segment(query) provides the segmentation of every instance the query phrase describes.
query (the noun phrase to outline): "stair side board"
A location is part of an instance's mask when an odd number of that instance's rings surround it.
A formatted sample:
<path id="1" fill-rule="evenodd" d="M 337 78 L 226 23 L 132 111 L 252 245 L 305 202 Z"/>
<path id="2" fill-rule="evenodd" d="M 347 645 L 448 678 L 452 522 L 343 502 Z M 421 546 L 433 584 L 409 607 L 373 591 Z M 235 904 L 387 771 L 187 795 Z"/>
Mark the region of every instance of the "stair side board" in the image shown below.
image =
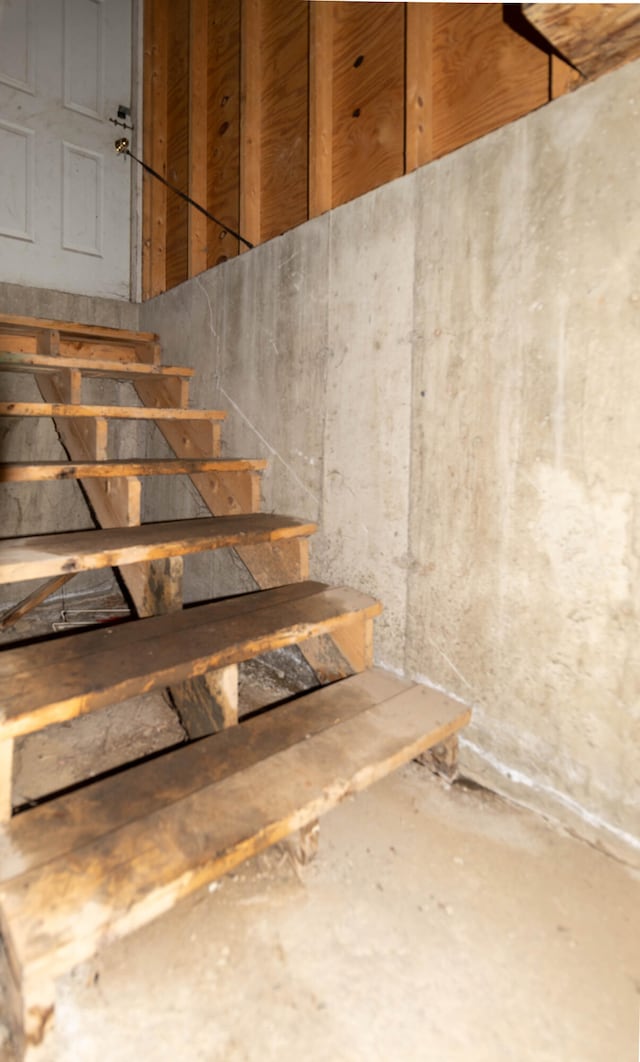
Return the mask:
<path id="1" fill-rule="evenodd" d="M 0 902 L 14 964 L 26 978 L 52 977 L 93 954 L 99 947 L 134 930 L 172 907 L 182 896 L 236 867 L 239 863 L 325 813 L 350 794 L 363 789 L 454 733 L 469 721 L 471 710 L 423 687 L 412 686 L 310 736 L 303 725 L 298 742 L 224 778 L 183 794 L 177 775 L 172 802 L 103 835 L 0 886 Z M 298 708 L 304 720 L 315 694 L 299 699 Z M 218 738 L 204 739 L 215 758 Z M 126 776 L 119 794 L 120 803 L 127 801 Z"/>
<path id="2" fill-rule="evenodd" d="M 327 588 L 322 584 L 303 582 L 166 614 L 5 651 L 0 658 L 0 684 L 6 692 L 0 714 L 0 738 L 11 739 L 114 703 L 206 673 L 355 623 L 371 620 L 381 612 L 381 605 L 371 597 L 346 588 Z"/>
<path id="3" fill-rule="evenodd" d="M 145 561 L 168 556 L 184 555 L 233 546 L 277 541 L 310 536 L 318 529 L 316 524 L 281 515 L 256 513 L 229 517 L 205 517 L 140 525 L 132 527 L 94 530 L 26 537 L 0 541 L 0 583 L 10 583 Z"/>

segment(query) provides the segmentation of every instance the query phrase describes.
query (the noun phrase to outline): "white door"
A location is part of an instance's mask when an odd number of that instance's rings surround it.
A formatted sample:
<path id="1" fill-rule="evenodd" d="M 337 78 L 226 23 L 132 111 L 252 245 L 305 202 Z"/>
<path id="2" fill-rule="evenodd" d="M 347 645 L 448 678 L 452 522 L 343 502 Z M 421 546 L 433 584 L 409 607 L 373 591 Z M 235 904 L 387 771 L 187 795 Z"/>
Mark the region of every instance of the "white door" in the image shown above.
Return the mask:
<path id="1" fill-rule="evenodd" d="M 115 154 L 114 140 L 124 132 L 108 122 L 120 105 L 131 106 L 131 0 L 0 0 L 0 281 L 85 294 L 130 298 L 130 160 Z"/>

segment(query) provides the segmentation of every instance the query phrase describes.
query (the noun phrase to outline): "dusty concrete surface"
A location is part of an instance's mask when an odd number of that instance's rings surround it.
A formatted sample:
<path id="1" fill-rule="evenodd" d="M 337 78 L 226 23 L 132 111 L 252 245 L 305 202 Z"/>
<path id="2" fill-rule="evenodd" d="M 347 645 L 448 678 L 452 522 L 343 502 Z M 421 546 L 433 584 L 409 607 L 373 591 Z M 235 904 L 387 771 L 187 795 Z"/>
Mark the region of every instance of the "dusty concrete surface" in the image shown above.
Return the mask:
<path id="1" fill-rule="evenodd" d="M 264 482 L 267 508 L 316 519 L 321 527 L 312 547 L 312 573 L 328 582 L 350 584 L 380 597 L 386 609 L 376 627 L 377 662 L 444 688 L 474 706 L 474 722 L 462 751 L 468 772 L 640 859 L 639 493 L 640 452 L 638 428 L 640 303 L 640 63 L 636 62 L 416 172 L 291 232 L 139 308 L 142 326 L 160 331 L 169 359 L 195 364 L 197 402 L 227 407 L 226 453 L 271 458 Z"/>
<path id="2" fill-rule="evenodd" d="M 335 810 L 322 820 L 319 854 L 312 865 L 295 869 L 286 855 L 271 853 L 245 865 L 211 891 L 198 892 L 171 913 L 58 981 L 57 1026 L 52 1041 L 33 1055 L 38 1062 L 132 1062 L 151 1057 L 158 1062 L 396 1062 L 597 1062 L 636 1059 L 640 994 L 640 881 L 627 867 L 486 792 L 446 786 L 415 763 Z"/>

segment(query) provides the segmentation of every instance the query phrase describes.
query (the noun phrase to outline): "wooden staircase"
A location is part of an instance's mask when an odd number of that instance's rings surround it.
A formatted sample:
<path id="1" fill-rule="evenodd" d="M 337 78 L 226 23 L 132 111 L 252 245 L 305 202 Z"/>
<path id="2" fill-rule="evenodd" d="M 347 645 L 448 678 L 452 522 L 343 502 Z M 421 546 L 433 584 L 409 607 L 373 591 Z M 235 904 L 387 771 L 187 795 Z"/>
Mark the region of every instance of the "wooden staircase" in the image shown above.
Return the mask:
<path id="1" fill-rule="evenodd" d="M 220 457 L 221 411 L 189 409 L 190 368 L 162 366 L 156 335 L 59 322 L 0 316 L 0 371 L 32 373 L 44 401 L 0 402 L 3 417 L 52 417 L 68 459 L 16 462 L 0 465 L 0 481 L 14 483 L 73 478 L 79 480 L 98 528 L 0 541 L 0 574 L 4 584 L 40 579 L 44 584 L 3 618 L 7 627 L 78 572 L 117 566 L 137 616 L 121 624 L 5 647 L 0 656 L 0 929 L 9 1001 L 7 1018 L 20 1051 L 40 1042 L 53 1016 L 55 977 L 108 943 L 169 909 L 181 896 L 218 877 L 248 857 L 312 822 L 344 798 L 451 736 L 468 721 L 468 711 L 442 695 L 373 668 L 373 620 L 382 607 L 365 593 L 309 581 L 307 544 L 315 524 L 260 511 L 260 477 L 265 461 Z M 25 809 L 12 807 L 13 742 L 29 734 L 152 690 L 168 690 L 188 741 L 183 745 Z M 238 696 L 238 666 L 262 653 L 298 645 L 315 675 L 315 689 L 265 712 L 244 719 Z M 231 547 L 253 579 L 255 592 L 186 607 L 182 603 L 183 556 Z M 212 516 L 141 525 L 141 478 L 158 474 L 189 475 Z M 165 459 L 109 459 L 109 423 L 122 418 L 153 421 L 175 455 Z M 96 376 L 131 384 L 137 404 L 125 406 L 83 404 L 83 381 Z"/>

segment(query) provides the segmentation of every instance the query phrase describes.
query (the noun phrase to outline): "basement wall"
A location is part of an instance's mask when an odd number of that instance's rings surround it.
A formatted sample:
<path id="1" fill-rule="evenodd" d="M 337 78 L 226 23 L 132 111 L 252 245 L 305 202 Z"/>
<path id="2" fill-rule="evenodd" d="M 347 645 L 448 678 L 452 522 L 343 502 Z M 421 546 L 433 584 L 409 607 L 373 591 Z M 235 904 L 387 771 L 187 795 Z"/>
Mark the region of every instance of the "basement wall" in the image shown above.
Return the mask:
<path id="1" fill-rule="evenodd" d="M 94 526 L 78 482 L 69 480 L 56 482 L 5 484 L 2 489 L 1 536 L 10 537 L 66 530 L 81 530 Z M 137 330 L 139 307 L 123 301 L 85 296 L 0 282 L 0 313 L 71 321 Z M 0 460 L 65 460 L 66 456 L 51 419 L 5 418 L 0 429 Z M 34 380 L 29 374 L 4 374 L 0 376 L 3 401 L 40 401 L 41 397 Z M 109 571 L 77 574 L 64 588 L 64 599 L 89 592 L 106 591 L 113 587 L 113 576 Z M 119 403 L 126 400 L 118 396 L 117 387 L 127 387 L 116 382 L 94 380 L 85 384 L 87 401 Z M 38 580 L 28 583 L 8 584 L 0 588 L 0 606 L 14 604 L 42 582 Z M 134 439 L 140 425 L 125 424 L 116 428 L 119 434 L 114 446 L 136 445 Z M 62 596 L 59 592 L 49 600 L 56 601 Z"/>
<path id="2" fill-rule="evenodd" d="M 264 481 L 265 508 L 316 519 L 320 526 L 312 545 L 312 574 L 328 582 L 350 584 L 381 597 L 386 611 L 376 625 L 377 662 L 441 688 L 475 707 L 462 747 L 463 771 L 625 854 L 640 854 L 640 426 L 640 63 L 635 63 L 417 171 L 176 288 L 141 307 L 140 326 L 161 333 L 167 360 L 196 364 L 195 404 L 227 407 L 226 453 L 271 459 Z M 198 504 L 185 494 L 185 511 Z"/>

